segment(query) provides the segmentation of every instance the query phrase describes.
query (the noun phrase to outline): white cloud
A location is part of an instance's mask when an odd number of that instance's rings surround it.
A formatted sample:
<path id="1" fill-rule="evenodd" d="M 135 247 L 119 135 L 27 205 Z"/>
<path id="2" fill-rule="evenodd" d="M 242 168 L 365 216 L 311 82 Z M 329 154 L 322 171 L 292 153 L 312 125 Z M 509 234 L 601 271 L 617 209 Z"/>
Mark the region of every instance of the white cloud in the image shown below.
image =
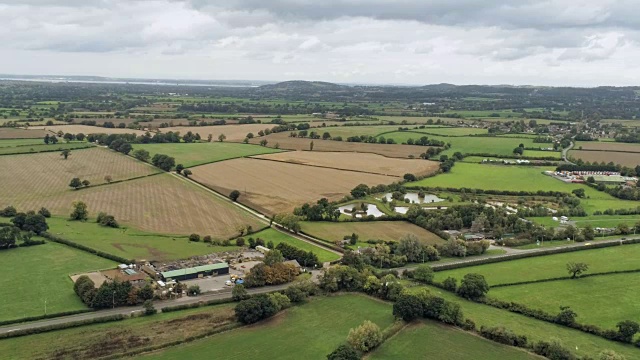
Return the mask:
<path id="1" fill-rule="evenodd" d="M 553 0 L 518 2 L 503 0 L 430 0 L 339 0 L 328 2 L 313 0 L 230 0 L 223 2 L 176 0 L 0 0 L 0 57 L 4 60 L 0 72 L 24 74 L 96 75 L 138 77 L 281 80 L 296 78 L 342 82 L 423 84 L 440 82 L 572 85 L 628 84 L 640 82 L 639 66 L 631 61 L 640 55 L 640 23 L 636 21 L 640 11 L 633 0 L 589 0 L 585 1 Z"/>

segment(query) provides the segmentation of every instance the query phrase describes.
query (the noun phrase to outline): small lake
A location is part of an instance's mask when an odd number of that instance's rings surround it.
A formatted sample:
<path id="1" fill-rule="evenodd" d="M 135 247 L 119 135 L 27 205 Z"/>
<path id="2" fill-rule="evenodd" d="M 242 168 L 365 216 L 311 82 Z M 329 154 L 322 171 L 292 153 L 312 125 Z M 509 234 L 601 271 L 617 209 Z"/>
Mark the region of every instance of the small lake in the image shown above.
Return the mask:
<path id="1" fill-rule="evenodd" d="M 441 202 L 445 200 L 434 195 L 430 194 L 425 194 L 425 197 L 421 199 L 418 197 L 418 193 L 412 192 L 410 192 L 404 195 L 404 199 L 408 199 L 411 203 L 432 203 Z M 384 196 L 388 202 L 393 201 L 392 194 L 393 193 L 388 193 L 384 195 Z"/>
<path id="2" fill-rule="evenodd" d="M 357 211 L 355 214 L 355 218 L 361 218 L 365 213 L 361 209 L 359 204 L 350 204 L 339 207 L 339 211 L 343 214 L 347 215 L 354 216 L 354 214 L 351 210 L 355 207 Z M 366 204 L 367 206 L 366 212 L 366 216 L 372 215 L 377 218 L 385 215 L 384 213 L 379 210 L 375 204 Z"/>

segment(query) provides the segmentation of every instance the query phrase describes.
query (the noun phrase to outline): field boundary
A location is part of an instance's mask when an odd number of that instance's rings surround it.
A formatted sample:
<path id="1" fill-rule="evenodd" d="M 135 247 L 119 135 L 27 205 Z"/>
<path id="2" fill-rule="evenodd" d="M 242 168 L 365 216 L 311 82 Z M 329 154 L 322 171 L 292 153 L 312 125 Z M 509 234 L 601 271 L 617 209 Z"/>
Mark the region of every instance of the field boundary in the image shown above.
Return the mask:
<path id="1" fill-rule="evenodd" d="M 257 158 L 253 156 L 249 156 L 248 158 L 256 160 L 261 160 L 274 162 L 279 163 L 284 163 L 294 165 L 306 166 L 320 168 L 336 170 L 341 171 L 361 173 L 373 175 L 380 175 L 392 177 L 402 179 L 402 177 L 397 175 L 393 175 L 373 172 L 361 170 L 347 169 L 338 168 L 326 166 L 319 165 L 305 164 L 286 161 L 277 160 L 261 158 Z"/>
<path id="2" fill-rule="evenodd" d="M 53 313 L 45 315 L 27 317 L 10 320 L 0 321 L 0 326 L 4 326 L 8 325 L 17 324 L 35 321 L 47 319 L 51 319 L 61 317 L 86 313 L 96 311 L 93 309 L 89 308 L 87 309 L 83 309 L 72 311 Z"/>
<path id="3" fill-rule="evenodd" d="M 81 147 L 67 149 L 63 149 L 59 148 L 54 150 L 54 149 L 38 151 L 28 152 L 4 153 L 0 155 L 1 156 L 21 155 L 36 154 L 52 152 L 56 152 L 66 150 L 82 150 L 97 147 L 94 145 L 90 145 L 89 143 L 89 145 Z M 23 145 L 26 146 L 31 146 L 29 145 Z M 6 148 L 10 148 L 12 147 L 8 147 Z"/>
<path id="4" fill-rule="evenodd" d="M 603 272 L 584 274 L 578 277 L 565 276 L 561 277 L 541 279 L 536 280 L 524 281 L 520 282 L 506 283 L 491 285 L 490 288 L 495 288 L 515 286 L 525 285 L 532 284 L 557 281 L 576 280 L 583 278 L 598 276 L 602 276 L 624 274 L 635 273 L 640 272 L 640 269 L 634 269 L 630 270 L 616 270 L 607 272 Z"/>

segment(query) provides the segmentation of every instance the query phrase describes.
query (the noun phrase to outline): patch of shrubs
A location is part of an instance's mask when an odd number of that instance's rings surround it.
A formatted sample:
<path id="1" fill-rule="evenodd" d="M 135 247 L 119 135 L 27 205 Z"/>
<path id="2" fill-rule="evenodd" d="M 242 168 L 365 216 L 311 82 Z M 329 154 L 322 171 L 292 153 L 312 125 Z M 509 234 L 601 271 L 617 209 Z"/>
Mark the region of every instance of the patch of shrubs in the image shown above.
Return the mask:
<path id="1" fill-rule="evenodd" d="M 296 260 L 300 264 L 304 266 L 313 266 L 317 265 L 319 266 L 323 265 L 319 261 L 317 255 L 311 251 L 307 252 L 296 247 L 283 242 L 282 242 L 275 246 L 275 249 L 279 250 L 282 253 L 283 257 L 289 260 Z"/>
<path id="2" fill-rule="evenodd" d="M 110 215 L 103 212 L 101 212 L 97 215 L 97 219 L 96 222 L 102 226 L 115 228 L 119 228 L 119 225 L 113 215 Z"/>

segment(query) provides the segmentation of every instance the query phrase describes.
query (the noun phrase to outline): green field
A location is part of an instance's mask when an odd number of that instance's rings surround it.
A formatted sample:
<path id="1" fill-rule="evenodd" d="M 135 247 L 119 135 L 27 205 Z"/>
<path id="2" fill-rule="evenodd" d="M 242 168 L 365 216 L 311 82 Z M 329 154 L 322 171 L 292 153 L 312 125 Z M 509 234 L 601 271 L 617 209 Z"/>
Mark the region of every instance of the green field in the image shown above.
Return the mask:
<path id="1" fill-rule="evenodd" d="M 624 320 L 631 320 L 638 321 L 640 317 L 640 311 L 638 307 L 637 290 L 640 285 L 640 276 L 634 273 L 629 274 L 616 274 L 590 277 L 579 279 L 565 280 L 495 288 L 490 290 L 490 296 L 501 300 L 512 301 L 519 303 L 554 314 L 558 313 L 560 306 L 569 306 L 578 314 L 577 321 L 581 323 L 594 325 L 613 330 L 618 322 Z"/>
<path id="2" fill-rule="evenodd" d="M 151 156 L 159 153 L 168 155 L 174 157 L 177 164 L 181 164 L 186 167 L 190 167 L 207 163 L 248 156 L 279 152 L 279 150 L 257 145 L 234 143 L 220 142 L 202 143 L 177 143 L 155 144 L 134 144 L 134 150 L 143 149 L 149 152 Z"/>
<path id="3" fill-rule="evenodd" d="M 518 334 L 526 335 L 529 342 L 544 341 L 549 341 L 553 339 L 559 339 L 566 348 L 579 355 L 595 357 L 604 349 L 610 349 L 631 359 L 637 359 L 640 355 L 640 350 L 634 346 L 606 340 L 606 339 L 562 326 L 542 321 L 470 301 L 465 300 L 453 294 L 434 287 L 422 286 L 412 288 L 408 291 L 419 291 L 424 288 L 430 289 L 431 293 L 460 304 L 466 318 L 473 320 L 478 328 L 482 326 L 493 327 L 502 326 Z"/>
<path id="4" fill-rule="evenodd" d="M 461 188 L 492 190 L 523 191 L 533 192 L 540 191 L 556 191 L 568 193 L 575 189 L 584 189 L 588 198 L 580 200 L 583 207 L 589 214 L 596 210 L 617 209 L 627 209 L 637 207 L 637 202 L 617 199 L 603 192 L 578 184 L 566 183 L 543 174 L 544 170 L 553 170 L 553 167 L 510 166 L 482 164 L 459 162 L 447 173 L 405 184 L 410 186 Z"/>
<path id="5" fill-rule="evenodd" d="M 45 145 L 43 139 L 38 138 L 34 138 L 32 139 L 0 139 L 0 148 L 13 147 L 23 146 L 28 145 Z"/>
<path id="6" fill-rule="evenodd" d="M 397 241 L 407 234 L 414 234 L 419 238 L 430 244 L 441 244 L 446 241 L 436 235 L 420 227 L 408 222 L 400 221 L 376 221 L 374 222 L 302 222 L 302 231 L 319 239 L 332 243 L 338 241 L 343 240 L 344 236 L 354 233 L 358 234 L 360 242 L 365 242 L 370 239 L 374 240 Z"/>
<path id="7" fill-rule="evenodd" d="M 449 137 L 435 136 L 413 131 L 403 131 L 384 134 L 385 139 L 393 138 L 397 143 L 405 143 L 409 139 L 417 140 L 426 135 L 430 139 L 438 140 L 451 144 L 451 148 L 440 154 L 451 155 L 456 152 L 460 152 L 464 154 L 495 154 L 501 156 L 513 155 L 513 150 L 521 144 L 528 148 L 539 148 L 541 144 L 537 144 L 533 143 L 533 139 L 527 138 L 486 137 L 473 136 Z M 431 128 L 419 131 L 431 132 Z"/>
<path id="8" fill-rule="evenodd" d="M 334 253 L 309 243 L 297 239 L 293 237 L 270 228 L 261 231 L 250 236 L 255 239 L 259 238 L 264 240 L 267 244 L 270 240 L 276 245 L 283 242 L 296 247 L 305 251 L 311 251 L 318 256 L 319 262 L 331 262 L 339 259 L 340 255 Z"/>
<path id="9" fill-rule="evenodd" d="M 503 345 L 440 323 L 429 321 L 410 324 L 384 343 L 369 355 L 367 359 L 375 360 L 392 359 L 439 359 L 443 358 L 455 360 L 499 359 L 504 360 L 539 359 L 539 357 L 528 353 L 523 350 Z"/>
<path id="10" fill-rule="evenodd" d="M 40 144 L 40 143 L 32 145 L 16 146 L 0 147 L 0 155 L 18 154 L 27 153 L 33 153 L 55 151 L 61 151 L 64 149 L 79 149 L 84 148 L 93 147 L 93 145 L 86 142 L 71 142 L 71 143 L 43 144 L 45 143 Z"/>
<path id="11" fill-rule="evenodd" d="M 583 228 L 590 224 L 594 228 L 598 227 L 607 228 L 615 228 L 621 223 L 626 223 L 631 229 L 636 223 L 640 222 L 640 215 L 590 215 L 592 216 L 570 218 L 570 224 L 579 228 Z M 533 217 L 528 219 L 545 226 L 550 227 L 556 227 L 561 226 L 559 222 L 553 220 L 551 216 L 547 217 Z"/>
<path id="12" fill-rule="evenodd" d="M 552 157 L 556 159 L 561 159 L 561 152 L 554 151 L 534 150 L 524 150 L 523 156 L 525 157 L 536 158 L 543 158 Z"/>
<path id="13" fill-rule="evenodd" d="M 0 297 L 4 300 L 0 301 L 0 321 L 40 315 L 44 314 L 45 299 L 49 314 L 82 309 L 86 308 L 73 291 L 73 283 L 68 275 L 82 272 L 108 268 L 115 266 L 114 262 L 62 245 L 52 242 L 48 242 L 43 245 L 24 247 L 0 251 L 0 263 L 6 272 L 0 288 Z"/>
<path id="14" fill-rule="evenodd" d="M 391 304 L 383 302 L 361 295 L 342 295 L 314 299 L 307 304 L 294 307 L 278 315 L 274 318 L 258 324 L 223 333 L 187 344 L 171 348 L 145 357 L 151 359 L 209 359 L 213 358 L 224 359 L 250 359 L 254 360 L 267 359 L 323 359 L 340 344 L 345 342 L 349 330 L 359 325 L 365 320 L 369 320 L 377 324 L 383 329 L 393 323 L 393 318 Z"/>
<path id="15" fill-rule="evenodd" d="M 439 128 L 412 129 L 411 131 L 415 131 L 428 134 L 442 135 L 453 136 L 463 136 L 468 135 L 487 134 L 489 129 L 477 128 L 450 127 L 441 127 Z"/>
<path id="16" fill-rule="evenodd" d="M 202 334 L 229 324 L 235 324 L 233 308 L 234 304 L 220 305 L 159 314 L 148 317 L 139 317 L 120 322 L 89 325 L 10 339 L 0 341 L 0 351 L 4 359 L 56 359 L 55 354 L 62 353 L 67 355 L 63 359 L 91 359 L 111 355 L 117 355 L 129 351 L 154 345 L 162 345 L 172 341 L 182 340 L 188 337 Z"/>
<path id="17" fill-rule="evenodd" d="M 571 252 L 567 253 L 542 256 L 482 265 L 473 266 L 450 270 L 436 272 L 435 281 L 441 281 L 450 276 L 460 279 L 467 273 L 478 273 L 484 275 L 490 285 L 560 277 L 569 275 L 566 269 L 567 262 L 583 262 L 589 265 L 589 272 L 604 272 L 618 270 L 627 270 L 640 269 L 640 264 L 637 260 L 640 256 L 640 245 L 634 244 Z"/>
<path id="18" fill-rule="evenodd" d="M 100 226 L 92 219 L 86 222 L 71 221 L 61 218 L 51 218 L 47 220 L 50 227 L 50 233 L 65 239 L 111 254 L 129 259 L 163 261 L 187 258 L 192 256 L 208 254 L 216 252 L 237 250 L 237 246 L 214 246 L 201 242 L 190 242 L 186 236 L 176 236 L 146 233 L 132 228 L 122 227 L 117 229 Z"/>

